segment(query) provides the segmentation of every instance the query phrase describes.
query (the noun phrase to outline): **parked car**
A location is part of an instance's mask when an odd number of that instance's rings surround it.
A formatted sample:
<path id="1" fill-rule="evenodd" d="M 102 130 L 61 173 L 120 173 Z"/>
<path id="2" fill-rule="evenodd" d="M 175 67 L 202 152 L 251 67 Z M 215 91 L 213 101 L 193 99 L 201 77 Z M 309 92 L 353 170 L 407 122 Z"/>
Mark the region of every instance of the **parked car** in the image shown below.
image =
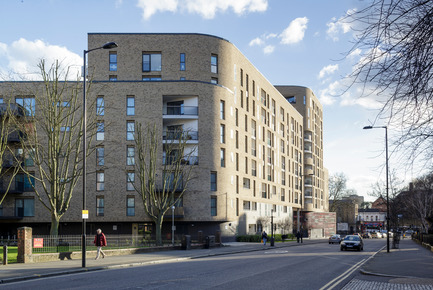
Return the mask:
<path id="1" fill-rule="evenodd" d="M 329 237 L 329 244 L 340 243 L 341 241 L 341 236 L 338 234 L 334 234 L 336 235 L 331 235 L 333 236 Z"/>
<path id="2" fill-rule="evenodd" d="M 368 232 L 366 232 L 362 234 L 362 238 L 368 238 L 366 239 L 371 238 L 372 238 L 372 235 Z"/>
<path id="3" fill-rule="evenodd" d="M 354 249 L 360 251 L 364 250 L 363 249 L 363 240 L 357 235 L 348 235 L 341 241 L 340 245 L 340 249 L 341 251 L 350 249 Z"/>

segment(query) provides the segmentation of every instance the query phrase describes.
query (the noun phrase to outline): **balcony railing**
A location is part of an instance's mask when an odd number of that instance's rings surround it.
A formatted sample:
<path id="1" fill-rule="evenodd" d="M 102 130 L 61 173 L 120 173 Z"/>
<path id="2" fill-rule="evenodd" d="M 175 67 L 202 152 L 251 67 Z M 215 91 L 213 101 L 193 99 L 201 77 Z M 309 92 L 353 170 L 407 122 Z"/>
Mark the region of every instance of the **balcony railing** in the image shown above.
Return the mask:
<path id="1" fill-rule="evenodd" d="M 23 208 L 19 208 L 15 209 L 14 207 L 2 207 L 4 208 L 0 208 L 0 219 L 16 219 L 14 220 L 22 219 L 24 216 L 24 210 Z"/>
<path id="2" fill-rule="evenodd" d="M 172 130 L 168 131 L 163 131 L 163 140 L 198 140 L 198 131 L 181 131 Z"/>
<path id="3" fill-rule="evenodd" d="M 180 162 L 182 163 L 180 164 L 191 165 L 198 165 L 199 163 L 199 157 L 197 156 L 190 156 L 183 158 Z M 165 164 L 170 165 L 175 163 L 178 159 L 179 158 L 174 157 L 167 156 L 163 157 L 163 162 L 164 166 Z"/>
<path id="4" fill-rule="evenodd" d="M 163 109 L 163 115 L 186 115 L 197 116 L 198 114 L 198 107 L 196 106 L 165 106 Z"/>

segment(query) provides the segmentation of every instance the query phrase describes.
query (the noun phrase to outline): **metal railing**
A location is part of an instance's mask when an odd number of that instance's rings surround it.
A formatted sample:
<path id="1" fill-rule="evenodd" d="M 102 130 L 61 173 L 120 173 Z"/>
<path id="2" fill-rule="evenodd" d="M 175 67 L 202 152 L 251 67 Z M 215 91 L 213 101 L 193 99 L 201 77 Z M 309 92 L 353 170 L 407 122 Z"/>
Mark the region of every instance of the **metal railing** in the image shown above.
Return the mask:
<path id="1" fill-rule="evenodd" d="M 183 131 L 170 130 L 166 131 L 163 131 L 163 140 L 198 140 L 198 131 Z"/>
<path id="2" fill-rule="evenodd" d="M 196 106 L 164 106 L 163 109 L 163 115 L 198 115 L 198 107 Z"/>

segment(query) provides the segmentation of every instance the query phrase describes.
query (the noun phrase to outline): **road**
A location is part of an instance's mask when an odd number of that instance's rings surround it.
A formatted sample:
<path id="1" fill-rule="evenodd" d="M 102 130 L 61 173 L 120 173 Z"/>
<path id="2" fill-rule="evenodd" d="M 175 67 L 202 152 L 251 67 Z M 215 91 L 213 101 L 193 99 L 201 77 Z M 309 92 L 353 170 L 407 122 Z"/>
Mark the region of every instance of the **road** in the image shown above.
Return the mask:
<path id="1" fill-rule="evenodd" d="M 325 243 L 295 247 L 275 248 L 269 248 L 264 251 L 260 251 L 211 257 L 178 262 L 82 273 L 65 276 L 38 279 L 29 281 L 9 284 L 0 287 L 2 289 L 130 289 L 332 289 L 340 289 L 351 279 L 363 262 L 385 245 L 385 239 L 365 240 L 364 251 L 340 251 L 339 245 Z"/>

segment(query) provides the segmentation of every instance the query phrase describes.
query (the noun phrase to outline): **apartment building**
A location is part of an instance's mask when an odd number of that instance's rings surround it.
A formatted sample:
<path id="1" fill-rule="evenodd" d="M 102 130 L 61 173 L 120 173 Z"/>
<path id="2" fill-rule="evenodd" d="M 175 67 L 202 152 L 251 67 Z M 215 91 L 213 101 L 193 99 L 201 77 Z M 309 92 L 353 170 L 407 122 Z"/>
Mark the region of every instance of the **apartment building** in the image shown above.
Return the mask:
<path id="1" fill-rule="evenodd" d="M 92 51 L 88 56 L 88 74 L 92 81 L 92 88 L 88 93 L 88 102 L 96 102 L 96 110 L 92 112 L 99 125 L 97 140 L 98 146 L 93 155 L 88 158 L 87 192 L 88 232 L 102 227 L 106 233 L 139 233 L 153 229 L 151 221 L 145 214 L 140 196 L 135 191 L 130 181 L 137 177 L 133 167 L 136 161 L 134 135 L 138 123 L 155 125 L 160 134 L 160 165 L 166 160 L 163 144 L 173 138 L 173 132 L 184 131 L 188 134 L 187 151 L 194 152 L 185 162 L 193 167 L 194 177 L 188 185 L 185 194 L 174 210 L 176 234 L 194 234 L 201 229 L 206 235 L 221 229 L 223 237 L 241 234 L 251 234 L 270 229 L 271 215 L 278 233 L 288 233 L 296 221 L 295 213 L 302 211 L 326 212 L 327 194 L 324 177 L 322 107 L 309 88 L 297 87 L 274 87 L 232 43 L 216 36 L 195 34 L 89 33 L 88 38 L 88 49 L 97 48 L 108 42 L 117 42 L 118 48 Z M 27 199 L 34 199 L 32 215 L 19 215 L 15 209 L 14 215 L 0 217 L 2 223 L 8 223 L 8 234 L 17 226 L 26 225 L 35 227 L 39 232 L 46 232 L 51 219 L 30 190 L 22 195 Z M 81 227 L 82 186 L 78 183 L 68 211 L 61 219 L 60 233 L 80 233 Z M 7 83 L 1 83 L 0 96 L 17 100 L 22 95 L 6 94 Z M 3 207 L 17 208 L 16 196 L 10 193 Z M 171 232 L 171 211 L 166 215 L 162 233 Z M 24 95 L 31 99 L 31 90 Z M 18 82 L 15 86 L 27 86 Z M 36 104 L 35 109 L 37 119 L 38 109 Z"/>

